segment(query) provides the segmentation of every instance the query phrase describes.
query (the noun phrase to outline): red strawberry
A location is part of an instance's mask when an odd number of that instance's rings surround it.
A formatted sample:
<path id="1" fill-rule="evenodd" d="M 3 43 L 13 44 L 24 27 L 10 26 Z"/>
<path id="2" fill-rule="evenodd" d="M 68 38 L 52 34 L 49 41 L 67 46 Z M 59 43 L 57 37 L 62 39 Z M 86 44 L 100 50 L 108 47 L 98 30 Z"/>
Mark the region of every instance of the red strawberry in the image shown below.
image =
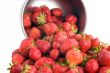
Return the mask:
<path id="1" fill-rule="evenodd" d="M 63 26 L 63 21 L 58 20 L 54 23 L 60 28 Z"/>
<path id="2" fill-rule="evenodd" d="M 105 66 L 110 66 L 110 51 L 107 49 L 102 49 L 98 54 L 98 61 L 100 65 Z"/>
<path id="3" fill-rule="evenodd" d="M 41 58 L 35 62 L 34 66 L 39 69 L 44 66 L 53 66 L 54 65 L 54 61 L 50 58 L 46 57 L 43 57 Z"/>
<path id="4" fill-rule="evenodd" d="M 20 45 L 19 52 L 24 56 L 28 57 L 29 56 L 29 52 L 30 48 L 35 47 L 35 42 L 32 38 L 28 38 L 23 40 L 22 41 Z"/>
<path id="5" fill-rule="evenodd" d="M 40 48 L 41 53 L 46 54 L 44 53 L 48 52 L 51 46 L 49 42 L 47 41 L 38 39 L 36 42 L 36 45 L 39 50 Z"/>
<path id="6" fill-rule="evenodd" d="M 20 73 L 37 73 L 37 70 L 35 66 L 31 65 L 25 65 L 22 72 Z"/>
<path id="7" fill-rule="evenodd" d="M 53 21 L 52 16 L 48 15 L 46 18 L 46 23 L 52 23 Z"/>
<path id="8" fill-rule="evenodd" d="M 13 65 L 10 69 L 10 73 L 21 73 L 23 69 L 23 66 L 19 64 L 17 65 Z"/>
<path id="9" fill-rule="evenodd" d="M 75 39 L 69 38 L 65 40 L 62 44 L 60 50 L 62 54 L 66 54 L 67 51 L 73 49 L 74 48 L 78 48 L 78 43 Z"/>
<path id="10" fill-rule="evenodd" d="M 78 67 L 72 68 L 65 73 L 85 73 L 83 67 L 79 67 L 78 65 Z"/>
<path id="11" fill-rule="evenodd" d="M 110 67 L 101 67 L 99 71 L 99 73 L 110 73 Z"/>
<path id="12" fill-rule="evenodd" d="M 65 20 L 70 23 L 72 24 L 76 24 L 78 20 L 76 16 L 74 15 L 67 15 Z"/>
<path id="13" fill-rule="evenodd" d="M 30 28 L 26 28 L 25 31 L 27 36 L 29 36 L 30 30 Z"/>
<path id="14" fill-rule="evenodd" d="M 91 60 L 88 60 L 85 66 L 85 69 L 87 73 L 97 73 L 99 68 L 99 64 L 98 64 L 97 60 L 93 59 L 89 59 Z"/>
<path id="15" fill-rule="evenodd" d="M 40 58 L 41 58 L 41 54 L 40 50 L 36 47 L 35 48 L 31 48 L 29 52 L 29 57 L 34 60 L 36 61 L 37 60 Z"/>
<path id="16" fill-rule="evenodd" d="M 42 11 L 40 7 L 33 7 L 33 13 L 38 12 L 42 12 Z"/>
<path id="17" fill-rule="evenodd" d="M 110 44 L 107 49 L 108 50 L 110 51 Z"/>
<path id="18" fill-rule="evenodd" d="M 33 15 L 31 16 L 32 22 L 33 22 L 37 25 L 44 25 L 46 22 L 46 14 L 41 12 L 37 12 L 33 13 Z"/>
<path id="19" fill-rule="evenodd" d="M 82 39 L 82 35 L 80 34 L 76 34 L 72 37 L 77 40 L 78 40 Z"/>
<path id="20" fill-rule="evenodd" d="M 65 72 L 69 69 L 68 68 L 67 66 L 62 66 L 56 63 L 57 64 L 54 64 L 52 69 L 53 71 L 53 73 L 67 73 Z"/>
<path id="21" fill-rule="evenodd" d="M 72 50 L 74 49 L 70 50 L 66 53 L 66 59 L 70 67 L 73 67 L 77 65 L 82 63 L 83 61 L 83 57 L 82 53 L 78 50 Z"/>
<path id="22" fill-rule="evenodd" d="M 63 29 L 66 31 L 70 31 L 72 29 L 70 23 L 68 22 L 64 22 L 63 25 Z"/>
<path id="23" fill-rule="evenodd" d="M 43 14 L 44 12 L 47 16 L 50 15 L 51 15 L 51 13 L 49 9 L 46 5 L 42 5 L 41 7 Z"/>
<path id="24" fill-rule="evenodd" d="M 46 66 L 42 67 L 41 69 L 39 69 L 37 73 L 53 73 L 51 68 L 50 68 Z"/>
<path id="25" fill-rule="evenodd" d="M 95 38 L 92 42 L 92 47 L 95 48 L 100 46 L 100 40 L 97 38 Z"/>
<path id="26" fill-rule="evenodd" d="M 59 49 L 60 48 L 60 44 L 57 42 L 53 42 L 52 44 L 52 48 L 55 49 Z"/>
<path id="27" fill-rule="evenodd" d="M 34 62 L 30 59 L 26 60 L 25 60 L 23 64 L 23 66 L 28 65 L 34 65 Z"/>
<path id="28" fill-rule="evenodd" d="M 59 42 L 57 43 L 62 44 L 62 43 L 66 38 L 67 40 L 67 36 L 66 32 L 62 31 L 60 31 L 56 33 L 53 40 L 55 42 Z"/>
<path id="29" fill-rule="evenodd" d="M 52 49 L 49 53 L 49 57 L 53 59 L 53 60 L 57 60 L 60 54 L 59 50 L 57 49 Z"/>
<path id="30" fill-rule="evenodd" d="M 62 9 L 58 8 L 53 8 L 52 10 L 52 14 L 57 17 L 61 17 L 63 14 L 63 13 Z"/>
<path id="31" fill-rule="evenodd" d="M 25 28 L 29 28 L 31 26 L 31 22 L 30 15 L 29 13 L 25 13 L 23 17 L 23 23 Z"/>
<path id="32" fill-rule="evenodd" d="M 71 38 L 76 34 L 71 30 L 66 32 L 69 39 L 70 38 Z"/>
<path id="33" fill-rule="evenodd" d="M 18 54 L 15 54 L 15 56 L 14 54 L 12 58 L 12 62 L 14 65 L 18 64 L 22 64 L 23 63 L 25 59 L 22 55 Z"/>
<path id="34" fill-rule="evenodd" d="M 12 52 L 12 57 L 16 54 L 20 53 L 19 52 L 19 49 L 17 49 Z"/>
<path id="35" fill-rule="evenodd" d="M 56 18 L 58 17 L 52 16 L 51 15 L 52 20 L 54 23 L 57 22 L 58 19 Z"/>
<path id="36" fill-rule="evenodd" d="M 35 27 L 32 27 L 32 28 L 29 33 L 29 37 L 30 37 L 36 40 L 36 39 L 41 38 L 41 33 L 39 29 Z"/>
<path id="37" fill-rule="evenodd" d="M 81 51 L 86 53 L 90 48 L 91 50 L 91 41 L 88 39 L 84 38 L 80 40 L 79 43 L 80 49 Z"/>
<path id="38" fill-rule="evenodd" d="M 51 35 L 57 32 L 58 30 L 58 28 L 56 24 L 52 23 L 48 23 L 44 25 L 44 30 L 46 34 L 47 35 Z"/>

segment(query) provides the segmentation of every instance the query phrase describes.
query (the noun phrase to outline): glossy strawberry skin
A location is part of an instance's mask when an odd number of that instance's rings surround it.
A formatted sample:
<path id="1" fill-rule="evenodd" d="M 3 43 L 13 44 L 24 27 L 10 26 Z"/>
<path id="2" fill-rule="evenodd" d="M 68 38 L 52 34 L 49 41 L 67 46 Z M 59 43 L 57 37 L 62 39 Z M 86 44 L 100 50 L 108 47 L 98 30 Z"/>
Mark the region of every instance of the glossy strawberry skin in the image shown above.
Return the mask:
<path id="1" fill-rule="evenodd" d="M 81 51 L 86 53 L 90 48 L 91 50 L 91 45 L 92 45 L 91 41 L 87 39 L 81 39 L 79 42 L 80 49 Z"/>
<path id="2" fill-rule="evenodd" d="M 21 73 L 23 69 L 23 66 L 19 64 L 17 65 L 15 65 L 10 68 L 10 73 Z"/>
<path id="3" fill-rule="evenodd" d="M 50 68 L 46 66 L 43 67 L 36 72 L 38 73 L 53 73 L 51 68 Z"/>
<path id="4" fill-rule="evenodd" d="M 25 58 L 20 54 L 17 54 L 13 55 L 12 59 L 12 63 L 15 65 L 18 64 L 22 64 L 24 62 Z"/>
<path id="5" fill-rule="evenodd" d="M 99 71 L 99 73 L 109 73 L 110 71 L 110 67 L 101 67 Z"/>
<path id="6" fill-rule="evenodd" d="M 52 8 L 52 14 L 57 17 L 61 17 L 63 14 L 63 13 L 62 9 L 58 8 L 54 8 L 53 10 Z"/>
<path id="7" fill-rule="evenodd" d="M 30 30 L 29 34 L 29 38 L 30 37 L 36 40 L 37 39 L 41 38 L 41 33 L 39 29 L 35 27 L 34 27 Z"/>
<path id="8" fill-rule="evenodd" d="M 26 60 L 25 60 L 22 65 L 24 66 L 27 65 L 34 65 L 34 61 L 33 61 L 30 59 Z"/>
<path id="9" fill-rule="evenodd" d="M 29 52 L 29 57 L 35 61 L 39 59 L 40 57 L 41 59 L 41 54 L 40 50 L 36 47 L 35 48 L 31 48 Z"/>
<path id="10" fill-rule="evenodd" d="M 48 23 L 44 25 L 44 30 L 46 34 L 47 35 L 51 35 L 57 32 L 58 30 L 58 28 L 56 24 L 52 23 Z"/>
<path id="11" fill-rule="evenodd" d="M 38 12 L 42 12 L 41 7 L 33 7 L 32 11 L 33 13 Z"/>
<path id="12" fill-rule="evenodd" d="M 83 61 L 83 57 L 82 53 L 78 50 L 74 50 L 73 49 L 69 50 L 66 54 L 66 59 L 70 66 L 71 67 L 73 67 L 77 65 L 82 63 Z"/>
<path id="13" fill-rule="evenodd" d="M 29 13 L 25 13 L 23 17 L 23 23 L 25 28 L 29 28 L 31 25 L 31 19 Z"/>
<path id="14" fill-rule="evenodd" d="M 57 42 L 53 42 L 52 44 L 52 48 L 55 49 L 59 49 L 60 48 L 60 44 Z"/>
<path id="15" fill-rule="evenodd" d="M 76 16 L 74 15 L 67 15 L 65 20 L 70 23 L 72 24 L 76 24 L 78 20 Z"/>
<path id="16" fill-rule="evenodd" d="M 29 52 L 30 48 L 31 48 L 35 47 L 35 43 L 33 39 L 32 38 L 28 38 L 23 40 L 22 41 L 20 45 L 19 51 L 23 56 L 28 57 L 29 56 Z"/>
<path id="17" fill-rule="evenodd" d="M 102 49 L 98 54 L 98 61 L 100 65 L 105 66 L 110 66 L 110 51 L 106 49 Z"/>
<path id="18" fill-rule="evenodd" d="M 47 65 L 52 66 L 54 65 L 54 61 L 50 58 L 46 57 L 41 57 L 40 59 L 35 62 L 34 66 L 38 69 L 39 69 L 46 65 L 49 66 Z"/>
<path id="19" fill-rule="evenodd" d="M 77 49 L 78 47 L 78 43 L 75 39 L 69 38 L 65 40 L 62 44 L 60 50 L 62 54 L 66 54 L 67 51 L 72 49 L 75 48 Z"/>
<path id="20" fill-rule="evenodd" d="M 63 29 L 66 31 L 70 31 L 72 29 L 70 23 L 68 22 L 64 22 L 63 25 Z"/>
<path id="21" fill-rule="evenodd" d="M 65 72 L 69 69 L 68 68 L 67 66 L 62 66 L 58 64 L 54 64 L 52 69 L 53 71 L 53 73 L 67 73 Z"/>
<path id="22" fill-rule="evenodd" d="M 97 60 L 93 59 L 89 59 L 91 60 L 88 60 L 85 66 L 85 69 L 87 73 L 97 73 L 99 68 L 99 64 L 98 64 Z"/>
<path id="23" fill-rule="evenodd" d="M 92 42 L 92 47 L 94 47 L 95 48 L 100 46 L 100 40 L 97 38 L 95 38 Z"/>
<path id="24" fill-rule="evenodd" d="M 67 36 L 66 32 L 62 31 L 60 31 L 56 33 L 53 40 L 55 42 L 59 42 L 57 43 L 62 44 L 62 43 L 66 38 L 67 40 Z"/>
<path id="25" fill-rule="evenodd" d="M 39 50 L 40 48 L 41 53 L 44 54 L 48 52 L 49 52 L 51 46 L 49 42 L 47 41 L 38 39 L 36 42 L 36 45 Z"/>
<path id="26" fill-rule="evenodd" d="M 52 49 L 49 53 L 49 57 L 53 59 L 53 60 L 57 60 L 60 54 L 59 50 L 57 49 Z"/>
<path id="27" fill-rule="evenodd" d="M 46 5 L 42 5 L 41 7 L 43 14 L 44 12 L 47 16 L 50 15 L 51 15 L 51 13 L 49 9 Z"/>
<path id="28" fill-rule="evenodd" d="M 72 38 L 76 39 L 78 41 L 82 39 L 82 35 L 80 34 L 75 34 Z"/>

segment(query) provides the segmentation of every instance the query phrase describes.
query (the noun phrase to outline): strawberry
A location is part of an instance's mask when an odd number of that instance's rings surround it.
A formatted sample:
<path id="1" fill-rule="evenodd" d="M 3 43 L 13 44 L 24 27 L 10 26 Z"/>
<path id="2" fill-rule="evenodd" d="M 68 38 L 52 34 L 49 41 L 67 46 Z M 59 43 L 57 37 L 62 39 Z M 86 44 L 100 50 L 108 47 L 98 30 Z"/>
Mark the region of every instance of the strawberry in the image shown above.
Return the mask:
<path id="1" fill-rule="evenodd" d="M 34 62 L 30 59 L 28 59 L 24 61 L 23 66 L 28 65 L 34 65 Z"/>
<path id="2" fill-rule="evenodd" d="M 100 40 L 98 38 L 94 38 L 96 39 L 93 39 L 92 43 L 92 47 L 95 48 L 99 47 L 100 45 Z"/>
<path id="3" fill-rule="evenodd" d="M 46 53 L 49 51 L 51 46 L 49 42 L 47 41 L 38 39 L 36 42 L 36 45 L 39 50 L 40 48 L 41 53 L 45 54 Z"/>
<path id="4" fill-rule="evenodd" d="M 43 14 L 44 12 L 47 16 L 50 15 L 51 15 L 51 13 L 49 9 L 46 5 L 42 5 L 41 7 Z"/>
<path id="5" fill-rule="evenodd" d="M 54 23 L 57 22 L 58 18 L 54 16 L 51 16 L 52 20 Z"/>
<path id="6" fill-rule="evenodd" d="M 80 34 L 76 34 L 72 37 L 75 39 L 79 41 L 81 38 L 82 40 L 82 35 Z"/>
<path id="7" fill-rule="evenodd" d="M 78 48 L 78 43 L 75 39 L 69 38 L 67 38 L 62 44 L 60 50 L 62 54 L 66 54 L 67 51 L 73 49 L 74 48 Z"/>
<path id="8" fill-rule="evenodd" d="M 54 65 L 54 61 L 50 58 L 46 57 L 41 57 L 40 59 L 35 62 L 34 66 L 38 69 L 42 68 L 44 66 L 53 66 Z"/>
<path id="9" fill-rule="evenodd" d="M 23 67 L 23 71 L 20 73 L 37 73 L 37 70 L 35 66 L 31 65 L 26 65 Z"/>
<path id="10" fill-rule="evenodd" d="M 37 73 L 53 73 L 51 68 L 50 68 L 46 66 L 42 67 L 41 69 L 39 69 Z"/>
<path id="11" fill-rule="evenodd" d="M 72 29 L 70 23 L 68 22 L 64 22 L 63 25 L 63 29 L 66 31 L 70 31 Z"/>
<path id="12" fill-rule="evenodd" d="M 69 39 L 70 38 L 71 38 L 76 34 L 71 30 L 66 32 Z"/>
<path id="13" fill-rule="evenodd" d="M 110 51 L 110 44 L 107 49 L 108 50 Z"/>
<path id="14" fill-rule="evenodd" d="M 97 73 L 99 68 L 99 64 L 98 64 L 97 60 L 93 59 L 89 59 L 91 60 L 88 60 L 85 66 L 85 69 L 87 73 Z"/>
<path id="15" fill-rule="evenodd" d="M 99 71 L 99 73 L 110 73 L 110 67 L 101 67 Z"/>
<path id="16" fill-rule="evenodd" d="M 74 15 L 67 15 L 65 19 L 65 21 L 66 21 L 72 24 L 76 24 L 78 20 L 76 16 Z"/>
<path id="17" fill-rule="evenodd" d="M 53 42 L 52 44 L 52 48 L 55 49 L 59 49 L 60 48 L 60 44 L 57 42 Z"/>
<path id="18" fill-rule="evenodd" d="M 52 11 L 52 15 L 57 16 L 55 17 L 60 17 L 64 14 L 63 13 L 62 9 L 58 8 L 53 8 Z"/>
<path id="19" fill-rule="evenodd" d="M 12 57 L 16 54 L 20 53 L 19 52 L 19 49 L 17 49 L 12 52 Z"/>
<path id="20" fill-rule="evenodd" d="M 46 15 L 46 23 L 53 23 L 57 21 L 58 20 L 57 17 L 48 15 L 47 17 Z"/>
<path id="21" fill-rule="evenodd" d="M 36 47 L 35 48 L 31 48 L 29 52 L 29 57 L 35 61 L 39 59 L 40 57 L 41 59 L 41 54 L 40 50 Z"/>
<path id="22" fill-rule="evenodd" d="M 23 16 L 23 23 L 25 28 L 27 28 L 31 27 L 31 21 L 29 13 L 25 13 Z"/>
<path id="23" fill-rule="evenodd" d="M 19 64 L 17 65 L 15 65 L 11 66 L 10 71 L 10 73 L 21 73 L 23 69 L 23 66 Z"/>
<path id="24" fill-rule="evenodd" d="M 74 68 L 70 68 L 66 73 L 85 73 L 83 67 L 78 67 L 80 66 Z"/>
<path id="25" fill-rule="evenodd" d="M 66 59 L 70 67 L 73 67 L 82 63 L 83 61 L 83 57 L 82 53 L 78 50 L 74 50 L 73 49 L 69 50 L 66 54 Z"/>
<path id="26" fill-rule="evenodd" d="M 52 49 L 49 53 L 49 57 L 53 59 L 53 60 L 57 60 L 60 54 L 59 50 L 57 49 Z"/>
<path id="27" fill-rule="evenodd" d="M 22 64 L 24 62 L 25 58 L 20 54 L 17 54 L 13 55 L 12 59 L 12 63 L 15 65 L 18 64 Z"/>
<path id="28" fill-rule="evenodd" d="M 55 24 L 60 28 L 62 28 L 63 24 L 63 21 L 59 20 L 55 21 Z"/>
<path id="29" fill-rule="evenodd" d="M 42 12 L 42 11 L 40 7 L 33 7 L 32 11 L 34 12 L 32 13 L 38 12 Z"/>
<path id="30" fill-rule="evenodd" d="M 19 52 L 24 56 L 28 57 L 29 56 L 29 52 L 30 48 L 35 47 L 35 42 L 32 38 L 28 38 L 23 40 L 22 41 L 20 45 Z"/>
<path id="31" fill-rule="evenodd" d="M 46 34 L 47 35 L 51 35 L 57 32 L 58 30 L 58 28 L 56 24 L 52 23 L 48 23 L 44 25 L 44 30 Z"/>
<path id="32" fill-rule="evenodd" d="M 100 65 L 105 66 L 110 66 L 110 51 L 107 49 L 102 49 L 98 54 L 98 61 Z"/>
<path id="33" fill-rule="evenodd" d="M 41 12 L 37 12 L 33 13 L 31 17 L 32 21 L 33 22 L 37 25 L 44 25 L 46 22 L 46 14 Z"/>
<path id="34" fill-rule="evenodd" d="M 54 64 L 52 68 L 53 72 L 54 73 L 67 73 L 65 72 L 69 69 L 68 68 L 67 66 L 60 66 L 62 65 L 55 63 L 57 64 Z"/>
<path id="35" fill-rule="evenodd" d="M 86 53 L 90 48 L 91 50 L 91 44 L 92 44 L 90 40 L 85 38 L 82 38 L 79 42 L 80 49 L 81 51 Z"/>
<path id="36" fill-rule="evenodd" d="M 29 37 L 30 37 L 36 40 L 37 39 L 41 38 L 41 33 L 39 29 L 35 27 L 32 27 L 32 28 L 29 33 Z"/>
<path id="37" fill-rule="evenodd" d="M 32 28 L 25 28 L 26 35 L 29 36 L 30 30 Z"/>
<path id="38" fill-rule="evenodd" d="M 62 31 L 60 31 L 56 33 L 53 40 L 55 42 L 59 42 L 57 43 L 62 44 L 62 43 L 66 38 L 67 40 L 67 36 L 66 32 Z"/>

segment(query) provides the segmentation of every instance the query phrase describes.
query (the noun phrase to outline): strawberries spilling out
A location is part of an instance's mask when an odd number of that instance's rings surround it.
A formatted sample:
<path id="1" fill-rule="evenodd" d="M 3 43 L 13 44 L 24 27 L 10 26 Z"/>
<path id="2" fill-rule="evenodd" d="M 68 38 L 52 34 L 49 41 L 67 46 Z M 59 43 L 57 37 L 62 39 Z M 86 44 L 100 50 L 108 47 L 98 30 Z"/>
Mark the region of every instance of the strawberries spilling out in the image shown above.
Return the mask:
<path id="1" fill-rule="evenodd" d="M 97 38 L 95 38 L 91 35 L 83 33 L 84 34 L 76 33 L 78 32 L 78 28 L 77 23 L 78 25 L 78 19 L 76 15 L 72 14 L 70 14 L 66 16 L 63 15 L 63 10 L 59 8 L 54 8 L 50 10 L 47 6 L 43 5 L 44 6 L 36 7 L 28 7 L 26 13 L 24 13 L 23 20 L 25 30 L 28 37 L 22 41 L 19 48 L 12 52 L 12 64 L 10 68 L 10 73 L 110 73 L 110 46 L 107 47 L 105 44 L 101 43 L 99 39 Z"/>

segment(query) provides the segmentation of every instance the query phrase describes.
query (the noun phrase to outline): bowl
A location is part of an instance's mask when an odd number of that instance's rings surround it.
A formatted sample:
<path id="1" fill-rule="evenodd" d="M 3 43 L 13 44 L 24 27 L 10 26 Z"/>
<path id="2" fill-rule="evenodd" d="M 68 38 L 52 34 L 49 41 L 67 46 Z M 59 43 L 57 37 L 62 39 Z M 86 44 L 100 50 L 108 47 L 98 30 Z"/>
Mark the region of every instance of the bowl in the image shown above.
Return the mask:
<path id="1" fill-rule="evenodd" d="M 38 6 L 45 5 L 49 7 L 49 9 L 55 8 L 59 8 L 59 7 L 63 9 L 64 15 L 69 14 L 75 14 L 76 15 L 78 19 L 78 23 L 77 23 L 79 31 L 78 29 L 78 34 L 80 32 L 84 32 L 84 30 L 86 26 L 86 11 L 83 3 L 82 0 L 27 0 L 24 4 L 22 11 L 21 20 L 22 24 L 21 22 L 22 26 L 22 28 L 24 33 L 26 37 L 28 37 L 25 31 L 25 29 L 23 25 L 23 16 L 26 11 L 26 8 L 29 7 L 34 6 Z"/>

